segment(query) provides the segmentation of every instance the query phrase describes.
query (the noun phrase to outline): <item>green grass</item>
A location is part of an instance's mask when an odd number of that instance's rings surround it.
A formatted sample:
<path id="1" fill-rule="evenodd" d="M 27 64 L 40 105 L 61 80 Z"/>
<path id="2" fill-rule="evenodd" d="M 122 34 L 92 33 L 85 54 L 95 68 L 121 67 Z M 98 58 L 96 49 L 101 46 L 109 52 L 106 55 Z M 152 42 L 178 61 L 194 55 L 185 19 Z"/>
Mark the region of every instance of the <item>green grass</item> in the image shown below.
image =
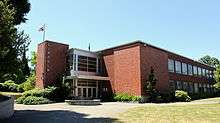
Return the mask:
<path id="1" fill-rule="evenodd" d="M 22 93 L 12 92 L 0 92 L 0 95 L 10 96 L 14 96 L 15 98 L 16 99 L 20 97 L 21 95 L 22 97 Z"/>
<path id="2" fill-rule="evenodd" d="M 205 99 L 195 100 L 192 102 L 207 102 L 211 101 L 218 102 L 220 103 L 220 97 L 215 97 L 217 98 L 209 98 Z"/>
<path id="3" fill-rule="evenodd" d="M 119 115 L 119 122 L 127 122 L 136 123 L 134 122 L 141 123 L 220 123 L 220 98 L 209 98 L 211 99 L 201 100 L 199 101 L 208 101 L 208 100 L 212 101 L 214 100 L 219 102 L 216 104 L 188 104 L 180 105 L 182 104 L 166 105 L 155 105 L 143 106 L 131 109 Z"/>

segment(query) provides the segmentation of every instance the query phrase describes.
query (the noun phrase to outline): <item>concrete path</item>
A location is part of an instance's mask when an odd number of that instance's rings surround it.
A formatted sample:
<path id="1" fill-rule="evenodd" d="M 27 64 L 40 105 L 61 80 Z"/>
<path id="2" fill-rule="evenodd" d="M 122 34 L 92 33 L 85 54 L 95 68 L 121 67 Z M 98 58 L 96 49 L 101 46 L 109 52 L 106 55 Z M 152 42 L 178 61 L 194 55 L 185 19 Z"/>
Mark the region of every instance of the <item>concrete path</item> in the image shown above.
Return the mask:
<path id="1" fill-rule="evenodd" d="M 1 123 L 80 123 L 78 122 L 87 123 L 95 123 L 112 122 L 117 121 L 117 114 L 125 111 L 129 109 L 129 108 L 133 108 L 141 105 L 142 104 L 124 103 L 113 102 L 110 102 L 106 103 L 102 103 L 102 105 L 92 106 L 79 106 L 69 105 L 65 103 L 43 104 L 45 105 L 29 105 L 15 104 L 15 113 L 13 117 L 7 120 L 1 121 L 0 122 Z"/>
<path id="2" fill-rule="evenodd" d="M 148 103 L 142 104 L 128 103 L 112 102 L 102 103 L 102 105 L 92 106 L 81 106 L 69 105 L 65 103 L 43 104 L 45 105 L 29 105 L 15 104 L 15 112 L 13 117 L 7 120 L 0 121 L 0 123 L 80 123 L 95 123 L 112 122 L 116 122 L 118 114 L 130 109 L 131 108 L 143 106 L 166 106 L 173 105 L 204 104 L 208 104 L 219 103 L 217 102 L 196 102 L 192 101 L 187 103 L 183 102 L 177 103 L 168 103 L 160 104 Z"/>

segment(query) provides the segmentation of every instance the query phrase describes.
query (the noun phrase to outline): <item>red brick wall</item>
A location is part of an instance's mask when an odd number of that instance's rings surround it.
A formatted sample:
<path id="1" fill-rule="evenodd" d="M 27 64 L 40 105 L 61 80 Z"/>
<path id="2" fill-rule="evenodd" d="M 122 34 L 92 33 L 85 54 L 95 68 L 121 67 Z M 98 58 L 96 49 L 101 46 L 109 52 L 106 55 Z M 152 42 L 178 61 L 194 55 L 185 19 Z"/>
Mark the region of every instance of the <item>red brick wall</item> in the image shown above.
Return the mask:
<path id="1" fill-rule="evenodd" d="M 110 77 L 110 82 L 112 87 L 111 87 L 115 93 L 128 93 L 128 94 L 140 96 L 141 94 L 140 87 L 140 60 L 139 62 L 140 56 L 140 47 L 138 46 L 128 48 L 115 50 L 110 52 L 111 53 L 106 54 L 103 56 L 104 62 L 108 76 Z"/>
<path id="2" fill-rule="evenodd" d="M 44 71 L 45 67 L 44 62 L 45 57 L 45 53 L 44 53 L 46 48 L 45 45 L 45 43 L 42 43 L 38 45 L 37 51 L 37 55 L 36 62 L 37 60 L 36 69 L 36 87 L 44 88 L 42 87 L 44 87 L 43 76 Z"/>
<path id="3" fill-rule="evenodd" d="M 42 43 L 38 45 L 37 60 L 37 67 L 36 71 L 37 75 L 36 86 L 41 88 L 46 87 L 49 85 L 53 84 L 57 81 L 57 77 L 60 75 L 62 75 L 65 73 L 66 65 L 66 58 L 68 49 L 68 45 L 47 41 Z"/>
<path id="4" fill-rule="evenodd" d="M 148 79 L 149 74 L 152 66 L 153 70 L 154 68 L 154 73 L 156 77 L 157 81 L 156 87 L 159 91 L 163 92 L 166 91 L 169 85 L 168 80 L 169 82 L 168 67 L 168 57 L 167 53 L 164 52 L 155 48 L 149 47 L 150 46 L 141 45 L 141 51 L 140 49 L 141 59 L 140 57 L 141 61 L 141 73 L 142 91 L 142 95 L 145 95 L 144 85 Z"/>

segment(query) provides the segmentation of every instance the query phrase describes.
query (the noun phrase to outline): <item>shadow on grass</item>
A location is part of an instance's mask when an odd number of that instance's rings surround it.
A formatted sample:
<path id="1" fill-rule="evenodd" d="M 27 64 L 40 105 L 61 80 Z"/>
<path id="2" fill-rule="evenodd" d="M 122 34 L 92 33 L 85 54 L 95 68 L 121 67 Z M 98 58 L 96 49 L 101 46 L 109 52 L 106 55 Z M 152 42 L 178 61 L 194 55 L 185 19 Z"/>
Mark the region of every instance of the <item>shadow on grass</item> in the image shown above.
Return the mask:
<path id="1" fill-rule="evenodd" d="M 0 120 L 0 123 L 104 123 L 110 123 L 116 121 L 118 122 L 117 119 L 105 117 L 90 118 L 86 118 L 87 114 L 84 114 L 71 111 L 59 110 L 48 111 L 30 110 L 17 110 L 19 111 L 15 111 L 14 115 L 11 118 L 3 120 Z"/>

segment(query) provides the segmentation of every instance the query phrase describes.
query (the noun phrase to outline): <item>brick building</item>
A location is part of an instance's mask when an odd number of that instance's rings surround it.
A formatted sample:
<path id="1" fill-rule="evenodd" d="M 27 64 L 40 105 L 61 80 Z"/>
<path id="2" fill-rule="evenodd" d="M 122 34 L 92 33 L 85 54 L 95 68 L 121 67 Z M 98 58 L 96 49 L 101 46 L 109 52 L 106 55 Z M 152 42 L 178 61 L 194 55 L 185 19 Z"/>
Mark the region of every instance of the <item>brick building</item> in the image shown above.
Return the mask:
<path id="1" fill-rule="evenodd" d="M 57 77 L 62 76 L 67 81 L 69 81 L 72 89 L 72 96 L 84 98 L 97 98 L 114 93 L 126 93 L 131 95 L 142 96 L 146 95 L 144 88 L 144 86 L 148 78 L 151 68 L 154 68 L 154 73 L 157 79 L 157 83 L 156 87 L 159 91 L 164 93 L 168 92 L 172 89 L 178 89 L 187 91 L 190 93 L 213 93 L 213 74 L 214 68 L 209 66 L 185 57 L 148 44 L 141 41 L 137 41 L 114 47 L 95 52 L 87 51 L 74 48 L 69 49 L 68 45 L 49 41 L 44 41 L 38 45 L 37 62 L 36 70 L 37 80 L 36 86 L 42 88 L 57 82 Z"/>

